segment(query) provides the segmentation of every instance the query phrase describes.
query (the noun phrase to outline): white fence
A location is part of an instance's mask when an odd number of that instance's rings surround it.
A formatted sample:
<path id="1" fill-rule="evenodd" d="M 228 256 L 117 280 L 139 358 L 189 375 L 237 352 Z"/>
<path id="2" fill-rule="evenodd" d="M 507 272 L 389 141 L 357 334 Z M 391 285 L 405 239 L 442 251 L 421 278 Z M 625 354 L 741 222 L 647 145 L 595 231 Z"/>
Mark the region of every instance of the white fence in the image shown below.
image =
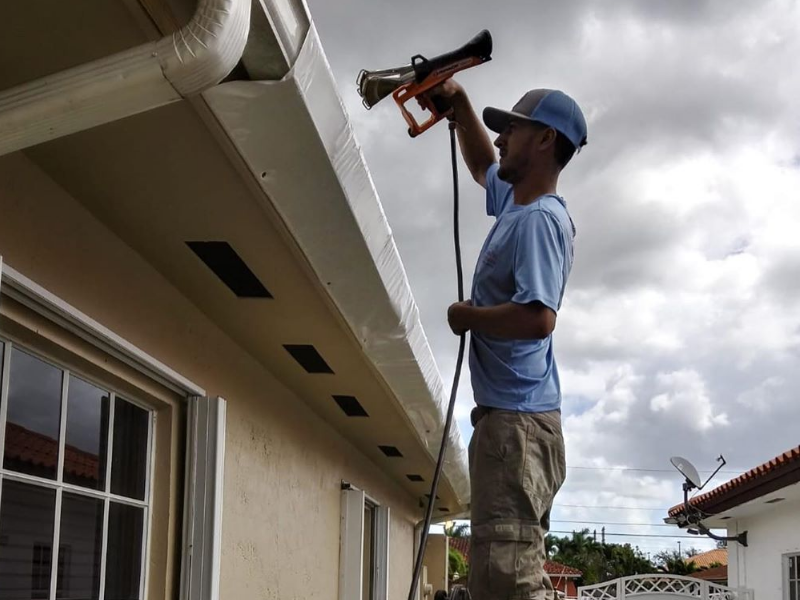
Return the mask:
<path id="1" fill-rule="evenodd" d="M 684 599 L 703 600 L 753 600 L 752 590 L 735 589 L 685 576 L 658 574 L 652 575 L 640 575 L 622 578 L 600 584 L 580 587 L 578 591 L 578 600 L 620 600 L 629 599 L 652 600 L 680 600 Z"/>

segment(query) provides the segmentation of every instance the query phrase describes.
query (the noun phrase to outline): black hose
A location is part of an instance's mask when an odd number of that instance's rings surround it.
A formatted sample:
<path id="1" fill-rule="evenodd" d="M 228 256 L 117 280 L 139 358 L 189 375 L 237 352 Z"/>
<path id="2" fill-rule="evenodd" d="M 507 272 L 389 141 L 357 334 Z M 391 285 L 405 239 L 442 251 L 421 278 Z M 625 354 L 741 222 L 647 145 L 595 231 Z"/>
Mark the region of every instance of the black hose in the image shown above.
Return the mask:
<path id="1" fill-rule="evenodd" d="M 461 333 L 456 366 L 442 440 L 430 492 L 426 514 L 413 574 L 408 600 L 416 600 L 416 594 L 428 537 L 437 490 L 444 462 L 447 443 L 451 428 L 457 393 L 464 355 L 466 334 Z M 459 194 L 455 129 L 457 125 L 452 119 L 449 123 L 451 157 L 453 181 L 454 215 L 453 221 L 458 293 L 459 302 L 464 300 L 463 277 L 460 242 L 459 221 Z"/>

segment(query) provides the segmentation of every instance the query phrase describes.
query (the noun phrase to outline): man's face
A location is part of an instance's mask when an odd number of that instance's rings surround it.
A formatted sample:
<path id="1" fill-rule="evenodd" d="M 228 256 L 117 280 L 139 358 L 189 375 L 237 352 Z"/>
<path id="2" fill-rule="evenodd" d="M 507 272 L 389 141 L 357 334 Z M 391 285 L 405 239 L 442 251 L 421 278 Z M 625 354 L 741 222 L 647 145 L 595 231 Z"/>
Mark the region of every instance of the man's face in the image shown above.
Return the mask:
<path id="1" fill-rule="evenodd" d="M 494 144 L 499 150 L 500 157 L 498 175 L 500 179 L 512 185 L 522 180 L 527 173 L 531 170 L 535 163 L 542 137 L 547 130 L 530 122 L 519 120 L 511 120 L 506 128 L 496 139 Z"/>

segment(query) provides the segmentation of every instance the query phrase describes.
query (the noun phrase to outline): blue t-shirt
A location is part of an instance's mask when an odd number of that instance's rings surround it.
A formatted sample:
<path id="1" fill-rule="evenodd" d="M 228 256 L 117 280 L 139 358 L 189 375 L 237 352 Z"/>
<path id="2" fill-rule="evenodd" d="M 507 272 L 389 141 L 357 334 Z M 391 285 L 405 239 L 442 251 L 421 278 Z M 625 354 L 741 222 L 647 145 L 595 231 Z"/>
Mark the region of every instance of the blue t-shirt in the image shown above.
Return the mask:
<path id="1" fill-rule="evenodd" d="M 573 260 L 574 227 L 563 200 L 555 195 L 545 195 L 528 205 L 514 205 L 512 186 L 497 177 L 498 164 L 493 164 L 486 173 L 486 214 L 497 217 L 480 253 L 473 280 L 472 304 L 479 307 L 495 306 L 509 302 L 525 304 L 537 301 L 558 312 Z M 553 350 L 552 335 L 542 340 L 522 340 L 502 339 L 472 331 L 469 360 L 474 398 L 477 404 L 509 410 L 528 412 L 544 412 L 561 408 L 561 395 L 559 377 Z"/>

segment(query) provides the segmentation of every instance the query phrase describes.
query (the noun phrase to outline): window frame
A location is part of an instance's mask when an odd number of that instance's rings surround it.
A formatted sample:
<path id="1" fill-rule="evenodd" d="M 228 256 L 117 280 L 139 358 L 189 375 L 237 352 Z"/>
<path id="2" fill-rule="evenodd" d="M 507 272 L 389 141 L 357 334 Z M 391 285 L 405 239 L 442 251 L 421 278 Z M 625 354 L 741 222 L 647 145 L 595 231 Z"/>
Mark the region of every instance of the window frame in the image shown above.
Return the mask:
<path id="1" fill-rule="evenodd" d="M 65 492 L 77 496 L 102 501 L 103 525 L 101 545 L 100 582 L 99 600 L 104 600 L 109 518 L 111 502 L 132 506 L 143 509 L 143 524 L 141 558 L 141 570 L 139 576 L 139 597 L 143 599 L 146 589 L 149 563 L 153 500 L 152 467 L 156 449 L 154 435 L 156 424 L 156 414 L 153 408 L 127 394 L 121 394 L 111 386 L 97 381 L 1 333 L 0 342 L 3 346 L 3 355 L 0 376 L 2 387 L 0 391 L 0 505 L 2 501 L 3 482 L 7 480 L 55 491 L 50 583 L 48 599 L 53 600 L 57 595 L 63 496 Z M 7 469 L 4 465 L 6 424 L 9 399 L 11 355 L 15 349 L 59 370 L 61 374 L 61 386 L 59 404 L 59 422 L 58 453 L 55 478 L 51 479 Z M 64 468 L 68 411 L 69 385 L 74 376 L 107 392 L 109 399 L 109 417 L 106 426 L 107 441 L 104 490 L 97 490 L 64 481 Z M 145 491 L 143 501 L 112 493 L 111 470 L 113 458 L 114 415 L 117 396 L 122 400 L 146 411 L 148 416 L 146 446 Z"/>
<path id="2" fill-rule="evenodd" d="M 221 534 L 226 418 L 226 401 L 219 397 L 209 397 L 203 388 L 162 363 L 7 265 L 0 254 L 0 311 L 6 296 L 66 334 L 74 336 L 120 365 L 130 368 L 148 384 L 167 391 L 180 399 L 186 421 L 181 421 L 180 411 L 172 414 L 181 433 L 186 438 L 185 455 L 182 463 L 183 497 L 176 503 L 183 513 L 183 522 L 178 528 L 175 546 L 182 559 L 173 576 L 180 581 L 179 599 L 184 600 L 218 600 L 221 556 Z M 151 412 L 148 436 L 149 447 L 146 498 L 149 506 L 143 538 L 146 548 L 142 555 L 142 578 L 140 582 L 140 598 L 148 599 L 151 547 L 153 539 L 152 524 L 155 486 L 153 482 L 156 451 L 156 410 L 127 391 L 122 390 L 122 398 Z M 29 353 L 76 374 L 85 381 L 96 382 L 104 379 L 84 373 L 64 363 L 61 359 L 48 357 L 35 346 L 5 334 L 4 338 L 23 347 Z M 104 508 L 104 520 L 101 577 L 105 578 L 105 564 L 109 499 Z M 109 412 L 114 411 L 115 385 L 99 384 L 111 393 Z M 63 451 L 65 414 L 61 416 L 59 448 Z M 57 582 L 57 560 L 52 560 L 51 589 Z M 142 389 L 140 383 L 122 376 L 127 388 Z M 76 351 L 51 340 L 57 347 L 71 355 Z M 0 449 L 4 450 L 5 427 L 0 432 Z M 108 456 L 107 476 L 110 487 L 111 454 Z M 108 374 L 109 381 L 121 375 L 99 368 Z M 3 362 L 10 361 L 10 351 L 3 352 Z M 81 493 L 96 491 L 74 486 Z M 4 377 L 1 384 L 6 387 L 10 378 Z M 60 520 L 61 505 L 55 507 Z M 111 436 L 108 441 L 109 447 L 114 442 Z M 0 410 L 6 411 L 6 401 Z M 109 416 L 109 428 L 114 421 Z M 174 567 L 166 565 L 168 572 Z M 60 450 L 59 461 L 64 457 Z M 120 501 L 131 502 L 123 497 Z"/>
<path id="3" fill-rule="evenodd" d="M 800 552 L 790 553 L 784 554 L 782 558 L 783 568 L 782 581 L 783 579 L 783 596 L 784 600 L 800 600 Z M 793 582 L 796 584 L 797 598 L 792 599 L 790 595 L 790 587 Z M 790 566 L 793 559 L 795 562 L 795 578 L 790 578 Z"/>
<path id="4" fill-rule="evenodd" d="M 389 507 L 382 505 L 359 489 L 346 482 L 342 482 L 341 491 L 341 518 L 339 584 L 339 597 L 361 600 L 388 600 L 388 577 L 391 512 Z M 365 510 L 369 506 L 372 510 L 371 562 L 371 593 L 365 597 L 363 588 L 364 574 Z"/>

